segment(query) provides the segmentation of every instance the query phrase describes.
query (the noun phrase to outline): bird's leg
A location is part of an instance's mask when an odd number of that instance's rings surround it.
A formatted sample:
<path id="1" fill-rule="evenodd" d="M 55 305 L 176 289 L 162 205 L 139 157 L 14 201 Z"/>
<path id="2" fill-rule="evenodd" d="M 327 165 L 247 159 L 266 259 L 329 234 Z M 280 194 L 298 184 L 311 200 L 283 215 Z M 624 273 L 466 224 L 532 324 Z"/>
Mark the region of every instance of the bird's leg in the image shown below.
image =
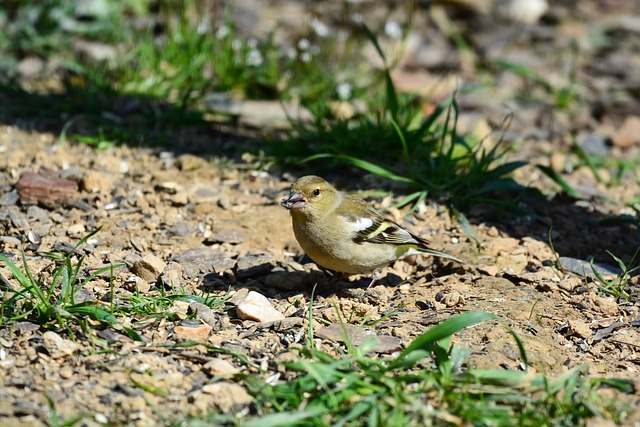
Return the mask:
<path id="1" fill-rule="evenodd" d="M 368 286 L 367 285 L 367 289 L 368 289 L 378 280 L 382 277 L 382 274 L 380 270 L 378 269 L 377 269 L 373 271 L 372 276 L 372 280 Z"/>

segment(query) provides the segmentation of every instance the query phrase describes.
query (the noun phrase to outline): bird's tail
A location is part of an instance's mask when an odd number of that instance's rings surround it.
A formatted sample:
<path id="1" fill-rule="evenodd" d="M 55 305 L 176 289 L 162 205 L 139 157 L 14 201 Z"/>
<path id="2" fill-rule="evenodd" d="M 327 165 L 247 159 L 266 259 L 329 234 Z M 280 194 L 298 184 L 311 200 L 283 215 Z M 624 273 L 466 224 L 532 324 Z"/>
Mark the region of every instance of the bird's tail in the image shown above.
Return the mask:
<path id="1" fill-rule="evenodd" d="M 439 251 L 430 248 L 426 248 L 422 247 L 424 248 L 420 248 L 421 252 L 425 254 L 431 255 L 437 257 L 448 259 L 457 262 L 461 264 L 466 264 L 465 262 L 458 258 L 452 255 Z"/>

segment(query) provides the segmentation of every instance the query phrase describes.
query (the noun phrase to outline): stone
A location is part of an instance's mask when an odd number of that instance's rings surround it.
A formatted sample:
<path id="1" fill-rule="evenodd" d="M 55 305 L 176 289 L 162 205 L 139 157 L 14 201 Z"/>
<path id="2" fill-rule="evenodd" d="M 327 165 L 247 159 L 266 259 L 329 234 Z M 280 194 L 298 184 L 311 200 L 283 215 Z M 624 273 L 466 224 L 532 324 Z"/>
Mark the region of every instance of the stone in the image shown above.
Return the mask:
<path id="1" fill-rule="evenodd" d="M 192 171 L 200 169 L 206 166 L 207 162 L 203 158 L 190 154 L 183 154 L 178 157 L 176 161 L 176 165 L 178 166 L 181 171 Z"/>
<path id="2" fill-rule="evenodd" d="M 228 254 L 219 250 L 210 248 L 195 248 L 183 252 L 171 258 L 170 261 L 174 261 L 182 266 L 184 278 L 194 278 L 201 274 L 213 272 L 221 273 L 233 269 L 236 265 L 236 261 L 231 258 Z"/>
<path id="3" fill-rule="evenodd" d="M 9 206 L 17 204 L 20 198 L 17 190 L 13 190 L 5 193 L 0 196 L 0 206 Z"/>
<path id="4" fill-rule="evenodd" d="M 202 369 L 211 376 L 231 376 L 241 371 L 240 370 L 225 360 L 217 358 L 215 358 L 203 365 Z"/>
<path id="5" fill-rule="evenodd" d="M 368 333 L 361 328 L 350 324 L 332 324 L 319 329 L 316 333 L 317 337 L 337 342 L 345 342 L 347 339 L 352 345 L 357 347 L 362 345 L 368 339 L 374 338 L 377 342 L 370 351 L 378 353 L 391 353 L 402 349 L 402 339 L 387 335 L 377 335 Z"/>
<path id="6" fill-rule="evenodd" d="M 263 275 L 271 271 L 276 266 L 275 261 L 271 255 L 267 254 L 249 254 L 239 258 L 236 267 L 236 276 L 241 279 Z"/>
<path id="7" fill-rule="evenodd" d="M 254 291 L 250 291 L 244 299 L 237 305 L 236 310 L 239 318 L 245 320 L 253 320 L 257 322 L 267 322 L 284 319 L 285 316 L 274 308 L 266 297 Z"/>
<path id="8" fill-rule="evenodd" d="M 53 178 L 49 178 L 30 171 L 26 171 L 21 174 L 16 186 L 22 204 L 35 204 L 51 208 L 56 208 L 63 205 L 77 194 L 77 186 L 76 182 L 70 180 Z"/>
<path id="9" fill-rule="evenodd" d="M 114 175 L 104 172 L 91 170 L 86 172 L 81 181 L 81 189 L 89 193 L 110 194 L 116 178 Z"/>
<path id="10" fill-rule="evenodd" d="M 223 230 L 212 234 L 206 239 L 206 243 L 212 244 L 215 243 L 223 243 L 238 244 L 242 243 L 245 239 L 245 235 L 242 231 L 236 230 Z"/>
<path id="11" fill-rule="evenodd" d="M 149 281 L 153 281 L 157 280 L 162 273 L 166 265 L 163 260 L 151 254 L 148 254 L 136 261 L 135 261 L 131 269 L 132 272 L 144 280 Z"/>
<path id="12" fill-rule="evenodd" d="M 235 383 L 227 382 L 218 382 L 213 384 L 207 384 L 202 388 L 202 392 L 211 396 L 213 405 L 218 408 L 221 413 L 231 413 L 234 408 L 252 403 L 254 399 L 243 387 Z"/>
<path id="13" fill-rule="evenodd" d="M 80 345 L 73 341 L 63 338 L 55 332 L 48 331 L 43 334 L 43 345 L 51 357 L 55 359 L 71 356 L 74 353 L 80 349 Z"/>
<path id="14" fill-rule="evenodd" d="M 212 327 L 206 324 L 199 324 L 195 325 L 179 325 L 174 327 L 174 332 L 175 336 L 181 339 L 186 340 L 197 340 L 201 341 L 205 339 L 209 336 L 212 331 Z"/>
<path id="15" fill-rule="evenodd" d="M 623 123 L 611 137 L 613 145 L 623 149 L 626 149 L 635 146 L 640 145 L 640 116 L 630 116 L 625 119 Z"/>

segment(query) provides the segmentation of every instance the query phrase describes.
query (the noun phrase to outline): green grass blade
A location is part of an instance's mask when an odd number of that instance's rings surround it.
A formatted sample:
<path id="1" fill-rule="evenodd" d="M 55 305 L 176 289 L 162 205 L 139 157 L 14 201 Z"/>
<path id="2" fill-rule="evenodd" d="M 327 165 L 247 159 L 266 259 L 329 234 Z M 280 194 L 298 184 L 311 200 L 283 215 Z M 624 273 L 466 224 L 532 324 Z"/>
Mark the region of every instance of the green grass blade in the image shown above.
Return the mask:
<path id="1" fill-rule="evenodd" d="M 420 352 L 430 353 L 436 346 L 438 342 L 468 327 L 481 322 L 498 319 L 495 315 L 487 312 L 468 312 L 461 315 L 448 319 L 432 328 L 417 338 L 399 355 L 397 359 L 390 364 L 391 369 L 404 366 L 404 362 L 410 354 L 417 351 Z"/>
<path id="2" fill-rule="evenodd" d="M 277 413 L 264 416 L 254 419 L 244 424 L 243 427 L 280 427 L 290 425 L 294 425 L 299 422 L 313 418 L 321 417 L 329 412 L 328 408 L 316 406 L 312 408 L 308 408 L 301 411 Z"/>
<path id="3" fill-rule="evenodd" d="M 578 194 L 576 190 L 571 187 L 557 172 L 549 167 L 541 165 L 535 165 L 540 170 L 557 184 L 570 196 L 576 199 L 581 199 L 582 197 Z"/>

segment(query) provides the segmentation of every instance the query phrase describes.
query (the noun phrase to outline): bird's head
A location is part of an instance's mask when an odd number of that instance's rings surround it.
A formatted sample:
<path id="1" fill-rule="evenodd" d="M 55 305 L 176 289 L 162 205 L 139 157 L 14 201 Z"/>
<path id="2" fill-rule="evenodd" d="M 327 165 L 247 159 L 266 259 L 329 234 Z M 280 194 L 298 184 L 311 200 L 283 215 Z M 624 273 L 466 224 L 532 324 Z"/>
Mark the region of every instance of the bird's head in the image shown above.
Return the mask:
<path id="1" fill-rule="evenodd" d="M 309 175 L 298 179 L 292 184 L 289 196 L 282 199 L 281 205 L 291 211 L 292 215 L 299 213 L 306 215 L 316 216 L 334 209 L 339 204 L 340 194 L 334 187 L 321 177 Z"/>

